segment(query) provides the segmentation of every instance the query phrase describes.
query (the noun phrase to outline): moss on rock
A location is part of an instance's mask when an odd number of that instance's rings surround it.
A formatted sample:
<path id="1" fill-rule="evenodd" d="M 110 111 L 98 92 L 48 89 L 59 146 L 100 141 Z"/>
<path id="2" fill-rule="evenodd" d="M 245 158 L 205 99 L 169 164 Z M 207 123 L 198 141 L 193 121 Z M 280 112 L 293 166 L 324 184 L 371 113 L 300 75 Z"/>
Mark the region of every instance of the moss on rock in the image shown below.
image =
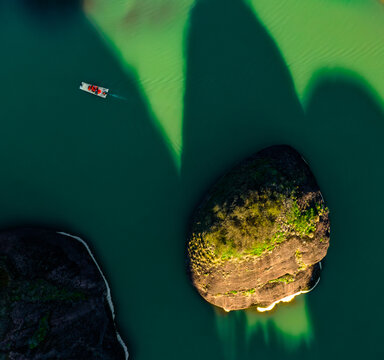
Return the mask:
<path id="1" fill-rule="evenodd" d="M 223 288 L 220 284 L 227 284 L 229 276 L 220 278 L 219 273 L 226 273 L 237 263 L 254 261 L 258 258 L 263 258 L 268 254 L 272 253 L 283 244 L 292 239 L 298 239 L 299 243 L 308 242 L 324 242 L 322 248 L 328 248 L 329 232 L 328 209 L 325 204 L 314 177 L 305 161 L 295 150 L 287 146 L 276 146 L 264 150 L 241 163 L 223 177 L 214 185 L 205 199 L 196 211 L 192 221 L 188 244 L 188 255 L 192 279 L 200 292 L 204 295 L 210 293 L 206 289 L 221 288 L 217 293 L 236 295 L 247 289 L 257 288 L 253 282 L 242 289 L 236 288 L 236 282 Z M 261 286 L 267 283 L 293 283 L 296 273 L 308 268 L 311 264 L 304 263 L 301 256 L 297 264 L 298 268 L 289 275 L 290 281 L 280 281 L 286 274 L 266 280 Z M 294 261 L 297 256 L 295 248 L 289 255 Z M 201 281 L 200 275 L 205 275 L 205 281 Z M 230 275 L 237 271 L 232 269 Z"/>

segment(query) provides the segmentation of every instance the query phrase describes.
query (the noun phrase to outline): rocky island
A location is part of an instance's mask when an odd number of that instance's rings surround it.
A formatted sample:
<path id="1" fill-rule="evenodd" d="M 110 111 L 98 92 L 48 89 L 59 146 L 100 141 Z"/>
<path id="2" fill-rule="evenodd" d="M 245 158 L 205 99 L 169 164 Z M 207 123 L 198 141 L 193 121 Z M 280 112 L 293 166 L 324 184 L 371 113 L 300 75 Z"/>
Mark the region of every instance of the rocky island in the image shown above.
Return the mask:
<path id="1" fill-rule="evenodd" d="M 50 230 L 34 229 L 27 228 L 1 232 L 0 237 L 0 359 L 19 360 L 58 359 L 83 359 L 124 360 L 128 358 L 127 349 L 115 327 L 113 307 L 109 287 L 99 267 L 85 242 L 71 235 Z"/>
<path id="2" fill-rule="evenodd" d="M 317 284 L 321 267 L 320 261 L 325 257 L 329 244 L 330 225 L 328 211 L 316 181 L 309 167 L 297 151 L 288 146 L 274 146 L 263 150 L 242 162 L 218 181 L 213 187 L 193 215 L 188 238 L 188 268 L 193 284 L 204 299 L 211 303 L 228 311 L 256 307 L 260 311 L 270 310 L 277 302 L 289 300 L 300 293 L 307 292 Z"/>

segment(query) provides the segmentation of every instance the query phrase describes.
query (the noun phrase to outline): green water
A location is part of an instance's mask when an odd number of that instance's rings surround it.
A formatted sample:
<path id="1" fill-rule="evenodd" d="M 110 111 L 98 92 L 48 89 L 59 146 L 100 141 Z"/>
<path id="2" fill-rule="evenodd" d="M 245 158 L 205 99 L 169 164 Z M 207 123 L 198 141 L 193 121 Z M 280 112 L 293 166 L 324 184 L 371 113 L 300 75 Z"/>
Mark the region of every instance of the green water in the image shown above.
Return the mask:
<path id="1" fill-rule="evenodd" d="M 88 241 L 109 280 L 115 304 L 119 329 L 128 346 L 132 359 L 242 359 L 381 359 L 384 355 L 381 344 L 383 316 L 381 305 L 384 288 L 381 277 L 384 246 L 381 228 L 384 178 L 383 155 L 384 114 L 381 106 L 384 93 L 384 39 L 384 8 L 378 1 L 304 0 L 278 1 L 204 0 L 196 1 L 157 0 L 140 2 L 120 0 L 87 0 L 83 9 L 76 4 L 63 8 L 35 5 L 38 1 L 4 0 L 0 2 L 1 39 L 0 156 L 0 227 L 5 228 L 24 225 L 49 227 L 79 235 Z M 270 144 L 290 144 L 300 151 L 308 161 L 318 181 L 331 212 L 331 247 L 325 262 L 320 284 L 313 292 L 268 314 L 235 312 L 223 316 L 202 300 L 189 283 L 185 271 L 185 236 L 189 215 L 212 182 L 240 159 Z M 80 81 L 94 82 L 110 88 L 113 93 L 127 99 L 110 98 L 105 101 L 77 90 Z"/>

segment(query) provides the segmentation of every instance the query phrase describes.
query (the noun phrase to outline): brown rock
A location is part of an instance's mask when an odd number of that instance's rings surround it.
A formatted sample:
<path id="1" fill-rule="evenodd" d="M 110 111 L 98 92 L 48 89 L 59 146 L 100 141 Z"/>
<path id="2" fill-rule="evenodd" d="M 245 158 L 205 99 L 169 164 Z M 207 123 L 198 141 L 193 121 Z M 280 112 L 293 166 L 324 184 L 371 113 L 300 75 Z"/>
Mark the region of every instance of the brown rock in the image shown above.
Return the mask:
<path id="1" fill-rule="evenodd" d="M 329 225 L 328 212 L 318 186 L 308 166 L 295 150 L 287 146 L 276 146 L 264 150 L 241 163 L 217 182 L 197 210 L 192 221 L 188 244 L 189 270 L 193 284 L 205 300 L 228 311 L 248 308 L 252 306 L 267 307 L 283 298 L 311 288 L 318 281 L 320 269 L 319 262 L 325 257 L 329 244 Z"/>

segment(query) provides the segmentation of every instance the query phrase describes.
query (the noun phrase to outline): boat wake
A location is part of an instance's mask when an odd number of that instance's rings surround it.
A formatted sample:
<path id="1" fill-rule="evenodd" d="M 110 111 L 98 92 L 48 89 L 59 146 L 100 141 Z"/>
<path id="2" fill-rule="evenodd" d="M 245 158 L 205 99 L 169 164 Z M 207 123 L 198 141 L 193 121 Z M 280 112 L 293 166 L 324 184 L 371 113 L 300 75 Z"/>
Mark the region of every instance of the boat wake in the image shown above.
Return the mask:
<path id="1" fill-rule="evenodd" d="M 115 98 L 125 101 L 127 101 L 129 100 L 125 97 L 115 94 L 109 93 L 108 95 Z"/>

